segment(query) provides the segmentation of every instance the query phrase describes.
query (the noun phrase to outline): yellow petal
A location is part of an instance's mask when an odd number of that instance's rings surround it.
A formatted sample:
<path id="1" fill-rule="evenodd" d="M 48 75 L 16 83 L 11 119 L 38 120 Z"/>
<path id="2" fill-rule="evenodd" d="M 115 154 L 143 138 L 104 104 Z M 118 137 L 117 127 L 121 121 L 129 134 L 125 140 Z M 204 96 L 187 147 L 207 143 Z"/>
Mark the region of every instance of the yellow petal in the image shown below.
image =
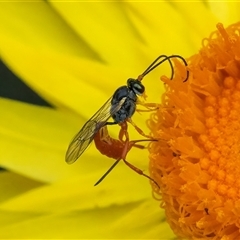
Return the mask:
<path id="1" fill-rule="evenodd" d="M 25 177 L 12 172 L 6 171 L 1 171 L 0 174 L 0 190 L 2 193 L 0 196 L 0 201 L 1 203 L 17 196 L 33 189 L 39 187 L 43 185 L 43 183 Z"/>
<path id="2" fill-rule="evenodd" d="M 70 212 L 64 212 L 50 214 L 46 213 L 39 215 L 35 213 L 23 212 L 18 212 L 14 214 L 9 211 L 0 211 L 1 217 L 0 223 L 1 237 L 8 238 L 37 238 L 53 238 L 70 239 L 74 238 L 81 239 L 143 239 L 151 239 L 159 235 L 163 239 L 173 239 L 173 235 L 166 222 L 161 224 L 163 229 L 158 231 L 154 225 L 160 221 L 163 221 L 163 217 L 161 218 L 155 214 L 147 214 L 153 211 L 153 207 L 148 206 L 153 203 L 151 199 L 149 202 L 141 204 L 141 202 L 122 205 L 116 205 L 104 208 L 98 208 L 91 210 L 84 210 L 86 211 L 77 210 Z M 153 226 L 150 223 L 155 222 Z M 22 218 L 22 222 L 18 220 Z M 128 219 L 132 219 L 131 223 Z M 136 220 L 136 215 L 139 218 Z M 28 219 L 25 218 L 27 215 Z M 11 224 L 6 224 L 6 222 Z"/>
<path id="3" fill-rule="evenodd" d="M 173 2 L 175 1 L 167 2 L 162 1 L 158 2 L 130 2 L 126 3 L 129 16 L 136 26 L 137 30 L 142 34 L 143 40 L 146 44 L 146 51 L 150 52 L 150 54 L 162 54 L 160 53 L 168 54 L 177 53 L 184 56 L 187 56 L 197 50 L 199 41 L 208 33 L 211 26 L 215 26 L 216 20 L 204 3 L 199 1 L 191 2 Z M 208 21 L 207 25 L 200 22 L 205 19 Z M 198 9 L 198 14 L 194 13 L 193 9 Z M 204 16 L 204 19 L 198 17 L 199 15 Z M 149 17 L 149 13 L 151 13 L 151 17 Z"/>
<path id="4" fill-rule="evenodd" d="M 11 39 L 15 39 L 17 42 L 28 45 L 36 49 L 47 49 L 53 51 L 76 56 L 80 56 L 98 59 L 97 55 L 81 37 L 77 35 L 69 25 L 50 7 L 46 1 L 30 2 L 14 1 L 16 2 L 0 2 L 0 19 L 1 23 L 0 30 L 1 36 Z"/>
<path id="5" fill-rule="evenodd" d="M 213 1 L 209 0 L 207 4 L 209 7 L 213 15 L 214 15 L 218 18 L 220 22 L 224 23 L 224 25 L 229 25 L 240 20 L 239 19 L 240 14 L 238 10 L 240 5 L 238 1 Z M 207 22 L 207 19 L 206 20 Z"/>
<path id="6" fill-rule="evenodd" d="M 124 176 L 120 182 L 115 184 L 111 181 L 106 181 L 97 187 L 90 187 L 86 188 L 82 186 L 83 182 L 86 186 L 95 177 L 89 175 L 84 178 L 80 177 L 38 188 L 4 202 L 0 206 L 1 220 L 0 229 L 2 237 L 15 238 L 16 236 L 24 238 L 31 238 L 35 235 L 41 238 L 57 237 L 68 238 L 76 237 L 81 238 L 137 238 L 153 238 L 158 235 L 168 238 L 173 235 L 166 222 L 161 223 L 161 227 L 159 230 L 159 220 L 164 221 L 163 211 L 159 212 L 156 206 L 155 201 L 151 199 L 151 193 L 149 187 L 149 183 L 139 176 L 128 174 L 122 169 L 118 168 L 116 172 L 118 176 Z M 14 231 L 9 231 L 10 228 L 14 228 Z M 41 231 L 38 230 L 41 225 Z M 96 230 L 92 231 L 93 227 Z"/>
<path id="7" fill-rule="evenodd" d="M 125 75 L 118 69 L 110 68 L 102 64 L 95 62 L 68 56 L 55 53 L 50 51 L 38 50 L 17 42 L 13 39 L 2 37 L 0 41 L 1 42 L 0 49 L 2 46 L 2 56 L 15 71 L 19 75 L 24 79 L 26 83 L 47 100 L 59 108 L 65 109 L 67 108 L 79 113 L 83 116 L 91 117 L 113 93 L 119 86 L 126 83 L 126 78 L 130 75 L 126 74 Z"/>
<path id="8" fill-rule="evenodd" d="M 123 67 L 127 66 L 136 67 L 136 63 L 138 59 L 138 45 L 139 47 L 138 37 L 131 23 L 127 17 L 124 10 L 124 3 L 118 2 L 119 3 L 113 2 L 68 2 L 50 1 L 52 5 L 56 10 L 72 27 L 79 35 L 83 37 L 85 41 L 89 43 L 92 48 L 97 50 L 104 61 L 105 62 Z"/>
<path id="9" fill-rule="evenodd" d="M 53 213 L 65 211 L 67 212 L 79 210 L 83 211 L 89 209 L 102 208 L 114 205 L 122 205 L 134 202 L 136 203 L 152 197 L 149 181 L 129 169 L 123 164 L 119 163 L 119 167 L 114 169 L 104 181 L 97 186 L 92 186 L 100 177 L 99 172 L 89 172 L 88 174 L 76 176 L 44 186 L 33 189 L 23 194 L 16 195 L 16 196 L 1 203 L 0 209 L 8 211 L 32 212 L 45 213 L 43 212 Z M 46 196 L 42 198 L 39 196 Z"/>

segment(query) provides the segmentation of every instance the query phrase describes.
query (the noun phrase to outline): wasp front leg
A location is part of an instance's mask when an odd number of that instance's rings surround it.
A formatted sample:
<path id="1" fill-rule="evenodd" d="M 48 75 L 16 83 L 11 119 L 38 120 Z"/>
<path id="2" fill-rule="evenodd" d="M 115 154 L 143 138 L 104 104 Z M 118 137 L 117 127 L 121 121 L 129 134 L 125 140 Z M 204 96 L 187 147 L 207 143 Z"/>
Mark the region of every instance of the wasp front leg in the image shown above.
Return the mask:
<path id="1" fill-rule="evenodd" d="M 129 145 L 129 147 L 135 147 L 141 149 L 145 149 L 146 147 L 142 145 L 136 143 L 139 142 L 141 142 L 146 140 L 141 140 L 131 141 L 129 139 L 129 135 L 127 130 L 128 126 L 127 122 L 122 122 L 124 123 L 119 124 L 121 128 L 119 132 L 119 140 L 127 145 Z M 149 141 L 149 139 L 148 139 L 145 141 Z"/>
<path id="2" fill-rule="evenodd" d="M 158 110 L 160 108 L 160 104 L 154 103 L 146 103 L 139 100 L 137 102 L 137 106 L 139 106 L 139 105 L 144 107 L 146 109 L 136 109 L 137 112 L 149 112 Z"/>
<path id="3" fill-rule="evenodd" d="M 132 124 L 132 125 L 139 134 L 149 139 L 154 140 L 156 139 L 153 139 L 153 137 L 144 133 L 141 128 L 140 128 L 133 122 L 131 118 L 130 117 L 127 121 Z"/>

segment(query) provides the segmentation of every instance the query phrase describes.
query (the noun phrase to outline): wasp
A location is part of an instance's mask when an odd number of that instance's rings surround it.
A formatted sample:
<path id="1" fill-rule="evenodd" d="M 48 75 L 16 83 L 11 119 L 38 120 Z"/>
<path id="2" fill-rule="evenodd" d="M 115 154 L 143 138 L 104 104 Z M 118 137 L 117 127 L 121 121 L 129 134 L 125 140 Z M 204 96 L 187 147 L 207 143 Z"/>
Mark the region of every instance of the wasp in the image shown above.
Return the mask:
<path id="1" fill-rule="evenodd" d="M 125 127 L 125 123 L 127 122 L 131 123 L 138 132 L 143 136 L 149 138 L 149 136 L 144 134 L 143 131 L 134 124 L 131 118 L 135 112 L 137 103 L 138 97 L 143 95 L 145 91 L 145 87 L 141 82 L 145 76 L 165 61 L 169 62 L 172 71 L 171 80 L 173 77 L 173 66 L 171 60 L 173 58 L 178 58 L 182 60 L 185 66 L 187 66 L 186 60 L 180 55 L 161 55 L 156 58 L 144 72 L 135 79 L 133 78 L 129 78 L 126 85 L 119 87 L 114 93 L 98 111 L 86 122 L 82 128 L 73 139 L 68 148 L 66 154 L 65 159 L 68 164 L 74 163 L 82 154 L 93 140 L 95 139 L 95 145 L 101 153 L 113 158 L 112 153 L 107 155 L 106 145 L 102 143 L 102 149 L 101 147 L 99 135 L 104 133 L 105 138 L 110 135 L 106 134 L 107 129 L 106 126 L 118 124 Z M 126 141 L 122 141 L 121 139 L 116 141 L 110 140 L 113 144 L 114 147 L 123 143 L 125 144 L 122 151 L 118 151 L 118 156 L 114 159 L 123 159 L 128 166 L 131 166 L 125 159 L 127 154 L 132 147 L 132 146 L 136 146 L 136 141 L 129 141 L 128 136 Z M 187 69 L 186 77 L 183 82 L 187 81 L 190 72 Z M 114 121 L 108 121 L 111 117 Z M 110 172 L 115 165 L 110 168 Z M 122 132 L 126 132 L 123 128 Z M 105 174 L 101 180 L 107 175 Z M 110 147 L 109 143 L 107 147 Z M 136 140 L 141 141 L 143 140 Z"/>

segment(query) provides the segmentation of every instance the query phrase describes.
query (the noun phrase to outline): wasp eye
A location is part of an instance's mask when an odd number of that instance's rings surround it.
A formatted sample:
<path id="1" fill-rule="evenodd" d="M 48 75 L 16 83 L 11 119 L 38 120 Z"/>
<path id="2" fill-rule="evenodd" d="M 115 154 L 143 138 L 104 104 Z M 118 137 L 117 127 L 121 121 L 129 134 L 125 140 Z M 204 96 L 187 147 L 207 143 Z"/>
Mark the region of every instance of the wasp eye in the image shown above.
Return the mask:
<path id="1" fill-rule="evenodd" d="M 138 95 L 140 95 L 144 93 L 145 89 L 145 88 L 140 82 L 136 82 L 133 86 L 133 91 Z"/>
<path id="2" fill-rule="evenodd" d="M 129 89 L 131 89 L 136 95 L 140 95 L 144 93 L 145 89 L 145 88 L 139 80 L 134 79 L 130 78 L 127 83 Z"/>

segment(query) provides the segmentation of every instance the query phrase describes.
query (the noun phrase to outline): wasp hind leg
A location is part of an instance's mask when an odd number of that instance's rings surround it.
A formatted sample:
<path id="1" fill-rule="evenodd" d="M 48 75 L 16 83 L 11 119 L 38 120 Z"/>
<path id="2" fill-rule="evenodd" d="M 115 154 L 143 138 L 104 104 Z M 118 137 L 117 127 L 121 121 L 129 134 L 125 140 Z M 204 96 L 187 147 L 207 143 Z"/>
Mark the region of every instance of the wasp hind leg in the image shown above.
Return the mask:
<path id="1" fill-rule="evenodd" d="M 144 172 L 130 163 L 125 159 L 123 159 L 124 163 L 134 171 L 140 175 L 141 175 L 147 178 L 153 182 L 158 188 L 160 188 L 157 182 L 152 178 L 144 173 L 142 173 Z"/>
<path id="2" fill-rule="evenodd" d="M 140 140 L 128 141 L 127 139 L 122 155 L 122 159 L 126 165 L 136 172 L 137 173 L 147 178 L 153 182 L 158 188 L 160 188 L 157 182 L 152 178 L 146 174 L 141 170 L 130 163 L 126 160 L 126 157 L 131 148 L 133 147 L 146 148 L 142 145 L 138 144 L 137 143 L 145 141 L 156 141 L 155 139 L 151 140 L 152 139 L 143 139 L 145 140 Z"/>

